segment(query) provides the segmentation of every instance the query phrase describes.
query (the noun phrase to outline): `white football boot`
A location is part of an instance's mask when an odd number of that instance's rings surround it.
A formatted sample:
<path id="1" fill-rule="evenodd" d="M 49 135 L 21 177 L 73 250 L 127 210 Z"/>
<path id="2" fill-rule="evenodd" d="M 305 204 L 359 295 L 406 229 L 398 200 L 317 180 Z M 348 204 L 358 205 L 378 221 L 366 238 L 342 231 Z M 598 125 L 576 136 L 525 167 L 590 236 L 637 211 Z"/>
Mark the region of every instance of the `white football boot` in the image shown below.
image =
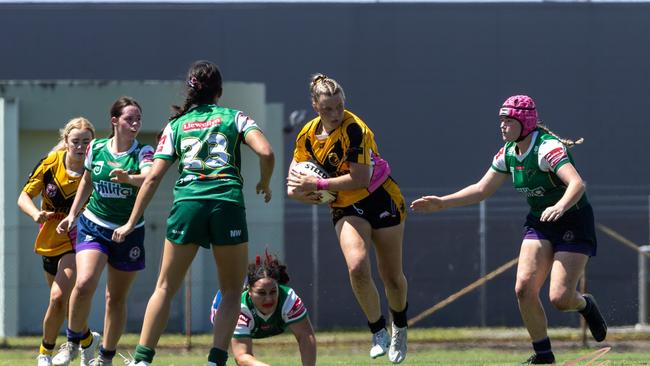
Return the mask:
<path id="1" fill-rule="evenodd" d="M 407 327 L 399 328 L 393 322 L 392 327 L 392 333 L 388 355 L 389 360 L 393 363 L 397 364 L 403 362 L 406 357 L 407 351 Z"/>
<path id="2" fill-rule="evenodd" d="M 386 329 L 385 328 L 377 332 L 372 335 L 372 346 L 370 350 L 370 357 L 374 359 L 375 358 L 385 355 L 390 345 L 391 341 Z"/>

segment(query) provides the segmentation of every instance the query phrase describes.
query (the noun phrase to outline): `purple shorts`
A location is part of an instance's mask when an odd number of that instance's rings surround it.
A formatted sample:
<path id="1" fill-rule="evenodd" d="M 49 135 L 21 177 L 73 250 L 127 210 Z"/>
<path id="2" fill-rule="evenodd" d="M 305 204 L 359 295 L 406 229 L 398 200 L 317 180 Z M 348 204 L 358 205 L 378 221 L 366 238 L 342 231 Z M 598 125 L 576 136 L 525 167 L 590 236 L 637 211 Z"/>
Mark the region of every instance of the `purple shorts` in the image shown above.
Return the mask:
<path id="1" fill-rule="evenodd" d="M 555 222 L 541 222 L 538 217 L 529 214 L 525 224 L 524 239 L 543 240 L 547 240 L 552 244 L 554 252 L 564 251 L 584 254 L 591 257 L 596 255 L 597 249 L 593 211 L 590 205 L 588 205 L 579 209 L 565 213 L 562 217 Z"/>
<path id="2" fill-rule="evenodd" d="M 77 236 L 76 253 L 86 250 L 94 250 L 99 251 L 107 255 L 109 264 L 115 269 L 128 272 L 141 270 L 145 268 L 144 230 L 144 226 L 137 228 L 125 238 L 124 242 L 120 243 L 116 243 L 112 239 L 113 230 L 98 225 L 92 221 L 81 215 L 78 221 L 77 228 Z"/>

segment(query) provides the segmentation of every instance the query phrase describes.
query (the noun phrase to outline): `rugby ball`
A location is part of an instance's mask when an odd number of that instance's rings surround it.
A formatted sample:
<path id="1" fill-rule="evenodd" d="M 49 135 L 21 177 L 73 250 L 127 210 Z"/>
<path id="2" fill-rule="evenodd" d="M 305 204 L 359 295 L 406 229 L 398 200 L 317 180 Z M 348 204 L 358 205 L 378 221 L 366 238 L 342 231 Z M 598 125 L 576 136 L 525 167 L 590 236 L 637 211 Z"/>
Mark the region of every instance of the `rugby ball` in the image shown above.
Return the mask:
<path id="1" fill-rule="evenodd" d="M 293 169 L 301 173 L 323 179 L 329 178 L 329 175 L 322 166 L 312 161 L 306 161 L 297 163 L 293 167 Z M 332 192 L 326 190 L 314 191 L 320 194 L 321 198 L 320 203 L 322 204 L 331 202 L 336 199 L 336 195 Z"/>

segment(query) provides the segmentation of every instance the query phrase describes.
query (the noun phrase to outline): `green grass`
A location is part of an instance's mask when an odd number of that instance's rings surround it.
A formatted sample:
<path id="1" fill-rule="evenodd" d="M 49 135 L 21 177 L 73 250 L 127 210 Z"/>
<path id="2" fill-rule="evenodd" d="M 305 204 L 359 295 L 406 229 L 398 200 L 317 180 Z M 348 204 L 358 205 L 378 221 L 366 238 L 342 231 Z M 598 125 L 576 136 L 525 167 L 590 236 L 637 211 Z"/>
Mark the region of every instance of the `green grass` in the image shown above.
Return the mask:
<path id="1" fill-rule="evenodd" d="M 532 352 L 524 329 L 488 328 L 414 328 L 409 333 L 409 354 L 403 365 L 516 365 L 527 359 Z M 605 344 L 588 343 L 588 348 L 582 347 L 581 333 L 574 329 L 551 329 L 550 335 L 553 340 L 558 366 L 604 347 L 612 347 L 611 351 L 589 365 L 602 365 L 604 361 L 611 365 L 650 365 L 650 334 L 628 330 L 612 330 Z M 386 356 L 372 361 L 367 355 L 370 337 L 365 330 L 318 331 L 318 365 L 391 365 Z M 186 350 L 184 336 L 169 334 L 161 339 L 154 365 L 168 366 L 205 365 L 211 342 L 211 335 L 193 335 L 192 340 L 192 350 Z M 291 335 L 282 335 L 268 339 L 255 341 L 255 353 L 258 358 L 274 366 L 288 366 L 301 365 L 295 341 Z M 39 337 L 6 338 L 0 351 L 0 366 L 34 365 Z M 132 351 L 137 341 L 137 335 L 124 335 L 118 351 L 124 354 Z M 587 365 L 589 360 L 584 360 L 573 365 Z M 236 365 L 231 357 L 228 365 Z M 115 365 L 119 365 L 117 356 Z"/>

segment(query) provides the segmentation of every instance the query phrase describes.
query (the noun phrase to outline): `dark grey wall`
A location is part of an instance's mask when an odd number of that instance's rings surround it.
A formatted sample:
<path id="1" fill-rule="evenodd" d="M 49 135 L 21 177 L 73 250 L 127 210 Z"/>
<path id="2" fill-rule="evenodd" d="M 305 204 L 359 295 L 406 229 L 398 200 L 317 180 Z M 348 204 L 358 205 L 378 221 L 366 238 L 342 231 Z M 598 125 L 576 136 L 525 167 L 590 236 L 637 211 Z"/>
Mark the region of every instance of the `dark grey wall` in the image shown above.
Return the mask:
<path id="1" fill-rule="evenodd" d="M 501 143 L 498 132 L 496 113 L 501 101 L 511 94 L 526 93 L 536 98 L 541 119 L 564 137 L 585 137 L 586 143 L 573 151 L 578 168 L 587 182 L 598 221 L 610 225 L 639 244 L 648 241 L 647 197 L 650 179 L 646 149 L 648 83 L 650 79 L 650 4 L 536 3 L 506 4 L 336 4 L 88 5 L 0 5 L 0 79 L 182 79 L 189 63 L 202 57 L 219 63 L 227 80 L 266 82 L 269 102 L 283 102 L 287 110 L 310 109 L 307 88 L 310 73 L 323 72 L 339 80 L 347 91 L 348 107 L 366 120 L 375 132 L 380 151 L 388 160 L 409 201 L 426 192 L 445 193 L 474 181 L 483 174 Z M 413 315 L 472 281 L 478 274 L 478 221 L 475 207 L 426 217 L 410 216 L 405 239 L 405 268 L 410 284 L 410 308 Z M 601 235 L 599 254 L 589 267 L 589 288 L 596 293 L 612 324 L 628 324 L 636 322 L 636 258 L 634 253 Z M 327 265 L 320 280 L 319 322 L 321 326 L 355 326 L 365 324 L 347 282 L 345 266 L 323 208 L 321 216 L 321 266 Z M 492 269 L 517 255 L 525 206 L 506 186 L 496 199 L 488 201 L 488 267 Z M 294 285 L 311 304 L 310 229 L 308 208 L 288 203 L 286 259 L 291 268 Z M 513 270 L 488 285 L 488 324 L 520 325 L 513 289 Z M 477 294 L 472 294 L 423 322 L 427 325 L 478 325 Z M 551 324 L 577 324 L 577 317 L 547 309 Z M 287 144 L 292 146 L 295 130 L 287 135 Z"/>

